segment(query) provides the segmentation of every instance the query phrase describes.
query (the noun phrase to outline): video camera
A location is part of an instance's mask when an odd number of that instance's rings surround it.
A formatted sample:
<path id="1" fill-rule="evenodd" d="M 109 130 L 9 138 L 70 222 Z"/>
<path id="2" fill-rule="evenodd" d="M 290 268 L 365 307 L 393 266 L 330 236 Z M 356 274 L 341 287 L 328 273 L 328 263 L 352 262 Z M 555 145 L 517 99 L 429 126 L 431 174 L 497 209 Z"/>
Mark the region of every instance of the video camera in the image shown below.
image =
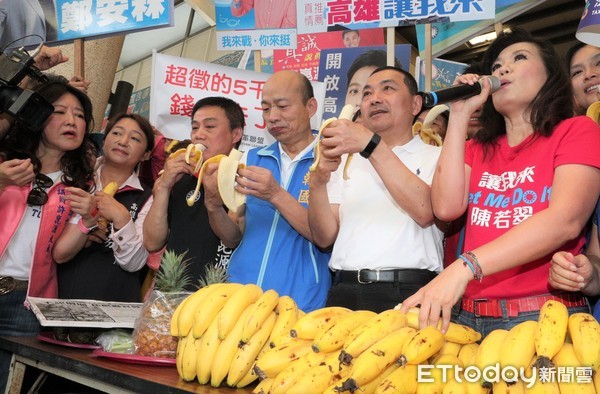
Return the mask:
<path id="1" fill-rule="evenodd" d="M 8 113 L 24 126 L 30 129 L 40 129 L 46 120 L 54 112 L 54 107 L 41 96 L 33 91 L 19 88 L 19 84 L 26 75 L 41 82 L 45 82 L 49 79 L 34 65 L 34 59 L 23 48 L 15 50 L 9 54 L 0 52 L 0 113 Z"/>

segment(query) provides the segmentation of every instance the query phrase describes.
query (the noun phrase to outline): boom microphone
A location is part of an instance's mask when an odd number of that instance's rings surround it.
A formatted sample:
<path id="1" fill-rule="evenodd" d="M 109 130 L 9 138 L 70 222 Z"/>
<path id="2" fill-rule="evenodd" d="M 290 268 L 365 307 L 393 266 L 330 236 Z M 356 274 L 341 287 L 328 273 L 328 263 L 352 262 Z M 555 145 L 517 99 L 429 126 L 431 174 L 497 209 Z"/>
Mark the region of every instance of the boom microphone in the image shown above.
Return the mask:
<path id="1" fill-rule="evenodd" d="M 464 84 L 458 85 L 432 92 L 422 92 L 420 93 L 423 98 L 422 109 L 431 108 L 441 103 L 445 103 L 468 98 L 476 95 L 480 93 L 482 88 L 481 81 L 482 78 L 487 78 L 491 85 L 491 93 L 492 93 L 499 89 L 501 84 L 500 79 L 494 76 L 484 76 L 476 83 L 472 85 Z"/>

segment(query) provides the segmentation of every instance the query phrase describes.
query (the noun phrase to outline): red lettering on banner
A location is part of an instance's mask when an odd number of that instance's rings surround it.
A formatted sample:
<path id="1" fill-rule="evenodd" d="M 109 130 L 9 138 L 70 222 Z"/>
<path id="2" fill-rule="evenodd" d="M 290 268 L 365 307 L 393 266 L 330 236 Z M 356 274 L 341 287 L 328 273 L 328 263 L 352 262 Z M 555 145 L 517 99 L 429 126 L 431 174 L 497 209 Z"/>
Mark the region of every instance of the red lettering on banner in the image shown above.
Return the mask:
<path id="1" fill-rule="evenodd" d="M 189 70 L 185 67 L 181 67 L 172 65 L 168 65 L 166 71 L 165 79 L 164 83 L 169 84 L 180 86 L 186 86 L 186 77 Z"/>
<path id="2" fill-rule="evenodd" d="M 377 21 L 380 19 L 379 6 L 379 0 L 355 0 L 353 14 L 354 12 L 354 22 L 368 22 Z"/>
<path id="3" fill-rule="evenodd" d="M 327 15 L 328 21 L 327 25 L 341 24 L 352 23 L 352 19 L 351 6 L 352 0 L 332 0 L 327 2 L 327 6 L 329 7 L 329 11 Z"/>
<path id="4" fill-rule="evenodd" d="M 262 118 L 263 120 L 262 124 L 256 124 L 255 122 L 254 127 L 256 127 L 258 129 L 264 130 L 266 127 L 266 123 L 264 122 L 264 118 Z M 254 109 L 259 111 L 261 113 L 261 117 L 263 111 L 262 107 L 255 107 Z"/>
<path id="5" fill-rule="evenodd" d="M 259 100 L 261 98 L 262 94 L 262 89 L 265 82 L 266 81 L 258 80 L 251 80 L 249 90 L 257 92 L 256 93 L 255 99 Z"/>
<path id="6" fill-rule="evenodd" d="M 244 80 L 239 80 L 235 79 L 234 84 L 233 93 L 238 95 L 243 96 L 247 93 L 247 87 L 248 81 Z"/>
<path id="7" fill-rule="evenodd" d="M 178 94 L 174 94 L 171 98 L 170 113 L 172 115 L 178 115 L 187 117 L 191 117 L 192 110 L 195 103 L 194 97 L 186 94 L 182 96 Z"/>
<path id="8" fill-rule="evenodd" d="M 194 69 L 190 72 L 190 76 L 189 80 L 190 84 L 190 88 L 195 88 L 203 90 L 209 90 L 209 83 L 211 76 L 209 72 L 205 70 Z"/>
<path id="9" fill-rule="evenodd" d="M 232 79 L 225 74 L 217 73 L 213 75 L 212 82 L 211 90 L 225 94 L 229 94 L 231 91 Z"/>

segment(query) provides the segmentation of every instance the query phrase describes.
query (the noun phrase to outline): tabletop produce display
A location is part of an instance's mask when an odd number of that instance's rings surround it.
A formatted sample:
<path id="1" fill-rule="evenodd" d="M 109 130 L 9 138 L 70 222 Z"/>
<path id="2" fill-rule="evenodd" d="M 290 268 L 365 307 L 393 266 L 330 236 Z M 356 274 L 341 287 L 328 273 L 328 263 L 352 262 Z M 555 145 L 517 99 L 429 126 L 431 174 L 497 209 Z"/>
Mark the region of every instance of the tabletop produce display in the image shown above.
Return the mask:
<path id="1" fill-rule="evenodd" d="M 182 380 L 215 386 L 245 387 L 255 382 L 254 393 L 407 393 L 597 393 L 600 388 L 600 325 L 590 314 L 580 313 L 568 316 L 563 304 L 548 300 L 542 309 L 539 320 L 520 323 L 511 330 L 495 330 L 482 340 L 481 334 L 463 325 L 452 323 L 445 334 L 433 325 L 419 330 L 417 307 L 405 314 L 397 310 L 388 310 L 378 314 L 368 311 L 353 311 L 339 307 L 327 307 L 304 314 L 290 297 L 280 296 L 273 290 L 263 291 L 253 284 L 222 283 L 207 286 L 190 295 L 176 310 L 171 321 L 171 334 L 179 338 L 176 359 L 177 370 Z M 559 374 L 558 370 L 572 373 L 571 379 Z M 542 373 L 554 370 L 554 374 Z"/>

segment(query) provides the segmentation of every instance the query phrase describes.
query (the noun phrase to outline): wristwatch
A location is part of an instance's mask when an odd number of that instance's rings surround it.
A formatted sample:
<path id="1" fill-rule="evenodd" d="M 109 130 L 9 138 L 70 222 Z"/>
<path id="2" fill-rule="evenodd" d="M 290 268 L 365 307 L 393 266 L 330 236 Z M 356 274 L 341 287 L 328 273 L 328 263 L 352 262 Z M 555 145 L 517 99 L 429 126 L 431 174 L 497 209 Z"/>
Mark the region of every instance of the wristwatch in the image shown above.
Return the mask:
<path id="1" fill-rule="evenodd" d="M 368 144 L 360 154 L 363 157 L 368 159 L 373 152 L 376 147 L 380 143 L 381 137 L 378 133 L 374 133 Z"/>
<path id="2" fill-rule="evenodd" d="M 94 231 L 99 227 L 97 223 L 95 224 L 91 227 L 89 228 L 84 225 L 82 217 L 78 222 L 78 227 L 81 232 L 86 235 Z"/>

